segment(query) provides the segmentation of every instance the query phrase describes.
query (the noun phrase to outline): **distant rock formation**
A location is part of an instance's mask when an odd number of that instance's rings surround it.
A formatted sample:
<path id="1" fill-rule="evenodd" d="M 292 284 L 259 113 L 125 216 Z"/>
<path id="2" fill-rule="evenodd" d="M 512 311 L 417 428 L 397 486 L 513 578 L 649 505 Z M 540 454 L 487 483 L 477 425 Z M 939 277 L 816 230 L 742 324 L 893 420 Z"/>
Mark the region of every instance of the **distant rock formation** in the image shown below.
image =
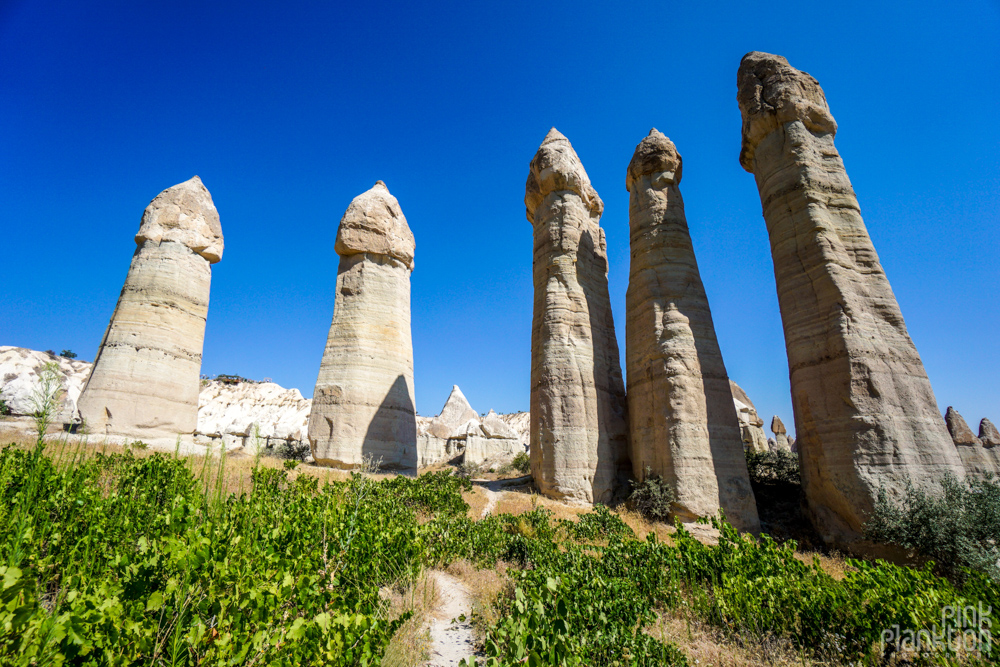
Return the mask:
<path id="1" fill-rule="evenodd" d="M 630 194 L 629 212 L 631 260 L 626 306 L 628 402 L 633 475 L 640 481 L 649 473 L 662 477 L 674 490 L 673 514 L 685 522 L 718 514 L 720 507 L 739 530 L 760 531 L 753 493 L 750 486 L 742 438 L 728 378 L 691 241 L 679 185 L 682 173 L 682 159 L 672 141 L 654 128 L 636 148 L 626 174 L 626 187 Z"/>
<path id="2" fill-rule="evenodd" d="M 53 424 L 71 423 L 78 412 L 77 404 L 83 387 L 90 375 L 92 363 L 80 360 L 71 360 L 51 353 L 10 346 L 0 346 L 0 396 L 13 416 L 31 416 L 36 410 L 36 397 L 39 391 L 39 374 L 47 364 L 53 364 L 57 367 L 63 391 L 55 413 L 52 418 Z"/>
<path id="3" fill-rule="evenodd" d="M 790 452 L 791 450 L 787 435 L 786 429 L 779 416 L 773 416 L 770 428 L 775 437 L 776 447 L 777 451 L 783 451 Z"/>
<path id="4" fill-rule="evenodd" d="M 729 384 L 740 425 L 742 441 L 745 449 L 758 453 L 768 452 L 767 438 L 763 428 L 764 422 L 759 417 L 755 407 L 751 400 L 742 388 L 730 379 Z"/>
<path id="5" fill-rule="evenodd" d="M 419 467 L 426 467 L 443 461 L 479 466 L 489 463 L 500 465 L 511 460 L 516 454 L 525 452 L 525 447 L 515 431 L 498 415 L 492 410 L 484 417 L 480 418 L 478 413 L 473 409 L 459 387 L 455 384 L 438 417 L 430 418 L 418 418 L 417 450 Z"/>
<path id="6" fill-rule="evenodd" d="M 833 139 L 838 128 L 816 79 L 791 67 L 783 57 L 753 51 L 744 57 L 738 71 L 738 102 L 743 120 L 740 164 L 755 176 L 770 239 L 786 343 L 803 487 L 812 519 L 819 533 L 829 542 L 864 551 L 878 547 L 863 542 L 863 527 L 881 486 L 898 495 L 908 478 L 921 487 L 932 487 L 948 471 L 962 478 L 964 470 L 946 429 L 922 363 L 907 330 L 895 298 L 860 215 L 859 206 Z"/>
<path id="7" fill-rule="evenodd" d="M 534 229 L 533 271 L 534 293 L 531 378 L 531 465 L 534 481 L 541 493 L 554 498 L 586 502 L 609 502 L 630 474 L 625 394 L 607 284 L 608 262 L 604 232 L 598 225 L 604 206 L 568 139 L 552 128 L 531 161 L 525 196 L 526 214 Z"/>
<path id="8" fill-rule="evenodd" d="M 983 443 L 972 431 L 964 419 L 953 407 L 949 406 L 945 414 L 945 422 L 953 442 L 957 449 L 967 474 L 977 476 L 983 476 L 997 472 L 993 458 L 984 447 Z"/>
<path id="9" fill-rule="evenodd" d="M 150 441 L 192 436 L 197 425 L 199 381 L 211 279 L 211 266 L 222 258 L 224 243 L 218 212 L 207 189 L 197 177 L 162 191 L 146 208 L 135 240 L 137 245 L 122 291 L 95 359 L 93 371 L 78 400 L 80 414 L 92 433 L 120 434 Z"/>
<path id="10" fill-rule="evenodd" d="M 1000 444 L 1000 432 L 988 418 L 983 418 L 980 423 L 979 430 L 979 438 L 983 445 L 988 448 L 993 448 Z"/>
<path id="11" fill-rule="evenodd" d="M 341 219 L 334 249 L 340 257 L 332 322 L 316 385 L 309 418 L 308 435 L 314 458 L 321 465 L 351 469 L 366 460 L 377 461 L 386 469 L 415 471 L 417 467 L 416 427 L 413 378 L 413 359 L 410 319 L 410 275 L 414 266 L 415 241 L 397 200 L 381 180 L 372 188 L 354 199 Z"/>
<path id="12" fill-rule="evenodd" d="M 218 450 L 223 445 L 229 450 L 261 444 L 267 449 L 283 443 L 299 446 L 305 441 L 306 425 L 312 400 L 303 398 L 298 389 L 286 389 L 274 383 L 245 381 L 236 384 L 201 380 L 198 402 L 197 425 L 193 433 L 193 443 Z M 0 346 L 0 396 L 11 409 L 12 417 L 8 422 L 12 430 L 31 431 L 31 419 L 26 419 L 34 410 L 32 394 L 37 389 L 39 373 L 46 363 L 57 363 L 65 392 L 61 407 L 53 422 L 69 425 L 77 409 L 77 401 L 93 367 L 91 362 L 67 359 L 47 353 L 16 347 Z M 104 433 L 94 433 L 85 428 L 80 433 L 92 441 L 104 441 Z M 173 451 L 174 440 L 149 443 Z M 135 437 L 116 439 L 126 441 Z"/>

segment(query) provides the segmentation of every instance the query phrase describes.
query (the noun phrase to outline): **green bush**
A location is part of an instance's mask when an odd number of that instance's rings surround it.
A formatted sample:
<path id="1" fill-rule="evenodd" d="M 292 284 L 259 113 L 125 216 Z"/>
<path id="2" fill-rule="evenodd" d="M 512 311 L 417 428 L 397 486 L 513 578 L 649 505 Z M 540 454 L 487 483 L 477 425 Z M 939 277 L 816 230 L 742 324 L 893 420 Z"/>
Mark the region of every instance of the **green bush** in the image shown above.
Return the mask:
<path id="1" fill-rule="evenodd" d="M 11 414 L 11 410 L 9 406 L 5 400 L 0 396 L 0 416 L 8 416 Z"/>
<path id="2" fill-rule="evenodd" d="M 969 479 L 963 482 L 948 474 L 941 482 L 940 492 L 934 493 L 907 483 L 904 495 L 898 502 L 891 499 L 884 488 L 880 490 L 873 513 L 866 525 L 866 536 L 875 541 L 899 546 L 934 562 L 937 571 L 957 581 L 965 580 L 967 569 L 980 572 L 1000 582 L 1000 569 L 997 564 L 1000 559 L 1000 482 L 991 476 L 986 479 Z"/>
<path id="3" fill-rule="evenodd" d="M 524 475 L 530 473 L 530 458 L 527 452 L 519 452 L 513 459 L 511 462 L 512 467 Z"/>
<path id="4" fill-rule="evenodd" d="M 651 468 L 647 467 L 645 478 L 642 482 L 631 481 L 631 491 L 628 501 L 634 509 L 644 516 L 654 521 L 665 521 L 669 519 L 675 497 L 674 492 L 667 482 L 657 475 L 652 474 Z"/>
<path id="5" fill-rule="evenodd" d="M 755 484 L 800 484 L 800 478 L 798 454 L 781 450 L 772 452 L 754 452 L 750 450 L 746 450 L 747 465 L 750 481 Z"/>

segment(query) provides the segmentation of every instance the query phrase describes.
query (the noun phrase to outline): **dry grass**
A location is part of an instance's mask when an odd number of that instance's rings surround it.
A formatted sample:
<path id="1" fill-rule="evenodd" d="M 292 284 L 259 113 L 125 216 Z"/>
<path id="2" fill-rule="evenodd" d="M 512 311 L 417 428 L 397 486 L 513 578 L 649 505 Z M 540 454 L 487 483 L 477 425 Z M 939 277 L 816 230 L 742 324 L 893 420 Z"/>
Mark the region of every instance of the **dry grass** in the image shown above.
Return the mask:
<path id="1" fill-rule="evenodd" d="M 433 580 L 424 573 L 412 585 L 405 587 L 394 587 L 380 592 L 389 603 L 386 615 L 387 620 L 394 620 L 408 612 L 413 612 L 412 616 L 395 632 L 386 648 L 381 664 L 386 667 L 417 667 L 425 664 L 429 657 L 431 639 L 428 627 L 429 620 L 438 602 L 438 592 Z"/>
<path id="2" fill-rule="evenodd" d="M 633 510 L 630 510 L 623 506 L 613 510 L 640 540 L 645 540 L 650 533 L 656 534 L 658 541 L 673 544 L 672 536 L 675 530 L 672 526 L 662 522 L 651 522 L 639 513 Z"/>
<path id="3" fill-rule="evenodd" d="M 814 662 L 801 655 L 785 640 L 770 638 L 762 641 L 752 640 L 739 641 L 726 636 L 720 631 L 699 621 L 687 619 L 677 613 L 668 613 L 660 616 L 653 626 L 647 629 L 647 633 L 658 639 L 675 643 L 688 656 L 690 664 L 700 667 L 749 667 L 806 665 L 831 664 Z"/>
<path id="4" fill-rule="evenodd" d="M 493 513 L 494 515 L 504 514 L 519 515 L 533 510 L 537 507 L 542 507 L 551 511 L 555 520 L 561 519 L 576 520 L 580 515 L 591 511 L 592 507 L 584 504 L 576 505 L 550 499 L 536 493 L 526 485 L 517 487 L 505 487 Z"/>
<path id="5" fill-rule="evenodd" d="M 463 582 L 472 598 L 472 622 L 477 641 L 482 641 L 486 629 L 493 626 L 500 620 L 496 603 L 500 595 L 512 587 L 511 582 L 507 575 L 508 565 L 502 561 L 498 562 L 496 567 L 484 570 L 478 569 L 466 560 L 458 560 L 449 565 L 446 571 Z"/>
<path id="6" fill-rule="evenodd" d="M 471 491 L 462 493 L 463 500 L 469 505 L 469 509 L 467 513 L 469 519 L 478 520 L 482 517 L 483 511 L 488 503 L 488 497 L 486 491 L 483 487 L 474 485 Z"/>
<path id="7" fill-rule="evenodd" d="M 846 562 L 847 557 L 839 552 L 835 552 L 828 554 L 811 551 L 798 551 L 793 555 L 799 560 L 810 565 L 817 559 L 822 570 L 838 581 L 844 579 L 851 569 Z"/>

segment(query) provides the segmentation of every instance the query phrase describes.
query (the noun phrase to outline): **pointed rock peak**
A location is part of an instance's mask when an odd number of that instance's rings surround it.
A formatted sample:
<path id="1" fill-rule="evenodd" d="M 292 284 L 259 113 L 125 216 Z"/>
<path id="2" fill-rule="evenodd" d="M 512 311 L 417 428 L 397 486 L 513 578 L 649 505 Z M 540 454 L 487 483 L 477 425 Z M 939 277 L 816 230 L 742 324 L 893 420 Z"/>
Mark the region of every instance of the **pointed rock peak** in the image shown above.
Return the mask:
<path id="1" fill-rule="evenodd" d="M 454 385 L 443 407 L 441 412 L 436 419 L 446 424 L 453 429 L 472 419 L 478 419 L 478 414 L 472 407 L 458 386 Z"/>
<path id="2" fill-rule="evenodd" d="M 985 447 L 994 447 L 1000 444 L 1000 432 L 994 424 L 987 418 L 983 418 L 980 423 L 979 430 L 979 438 Z"/>
<path id="3" fill-rule="evenodd" d="M 218 262 L 223 254 L 224 242 L 219 215 L 209 192 L 199 177 L 195 176 L 188 180 L 166 189 L 154 198 L 144 211 L 135 240 L 139 246 L 148 241 L 157 244 L 168 242 L 181 243 L 212 263 Z"/>
<path id="4" fill-rule="evenodd" d="M 564 141 L 569 143 L 568 139 L 560 132 L 553 126 L 546 135 L 542 142 L 541 146 L 545 146 L 547 144 L 558 141 Z"/>
<path id="5" fill-rule="evenodd" d="M 534 212 L 550 193 L 566 191 L 576 193 L 594 216 L 600 216 L 603 211 L 603 203 L 592 185 L 580 159 L 568 139 L 553 127 L 546 136 L 529 165 L 529 174 L 526 184 L 525 204 L 528 220 L 534 223 Z"/>
<path id="6" fill-rule="evenodd" d="M 415 247 L 415 241 L 398 201 L 389 191 L 384 182 L 379 180 L 372 188 L 354 198 L 341 219 L 335 244 L 335 251 L 342 256 L 366 253 L 385 255 L 399 260 L 412 270 Z"/>
<path id="7" fill-rule="evenodd" d="M 953 407 L 949 406 L 946 411 L 945 420 L 948 429 L 956 446 L 966 446 L 981 445 L 980 440 L 974 435 L 964 419 Z"/>
<path id="8" fill-rule="evenodd" d="M 745 55 L 741 61 L 737 76 L 737 99 L 743 118 L 743 130 L 740 163 L 748 171 L 753 172 L 753 159 L 756 146 L 766 136 L 791 121 L 800 121 L 814 134 L 836 133 L 837 125 L 831 114 L 824 94 L 817 80 L 808 74 L 792 67 L 784 57 L 755 51 Z"/>
<path id="9" fill-rule="evenodd" d="M 735 400 L 737 400 L 744 404 L 756 413 L 755 407 L 748 395 L 737 383 L 730 379 L 729 382 L 731 392 Z"/>
<path id="10" fill-rule="evenodd" d="M 635 183 L 639 182 L 644 175 L 651 175 L 650 186 L 660 189 L 670 184 L 680 184 L 682 168 L 682 159 L 673 142 L 653 127 L 648 135 L 637 146 L 627 169 L 626 184 L 627 190 L 631 192 Z"/>
<path id="11" fill-rule="evenodd" d="M 777 435 L 778 434 L 787 433 L 786 428 L 781 419 L 776 415 L 772 417 L 771 427 L 771 431 Z"/>

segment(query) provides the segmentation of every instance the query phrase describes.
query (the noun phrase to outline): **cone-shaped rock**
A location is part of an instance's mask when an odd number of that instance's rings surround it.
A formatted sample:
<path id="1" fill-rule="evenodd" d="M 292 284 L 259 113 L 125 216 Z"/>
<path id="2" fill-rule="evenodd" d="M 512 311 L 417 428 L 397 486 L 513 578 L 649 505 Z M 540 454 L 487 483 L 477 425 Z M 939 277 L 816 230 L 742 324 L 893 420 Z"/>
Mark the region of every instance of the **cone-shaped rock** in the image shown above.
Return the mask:
<path id="1" fill-rule="evenodd" d="M 862 542 L 863 524 L 882 485 L 893 494 L 902 492 L 907 477 L 919 486 L 932 486 L 947 472 L 963 477 L 962 465 L 939 412 L 932 388 L 862 219 L 855 195 L 833 140 L 837 127 L 818 82 L 780 57 L 754 51 L 743 58 L 738 72 L 738 101 L 743 119 L 741 165 L 755 176 L 769 235 L 789 364 L 795 426 L 803 486 L 813 522 L 824 539 L 865 550 L 873 546 Z"/>
<path id="2" fill-rule="evenodd" d="M 734 525 L 743 530 L 759 531 L 759 521 L 748 475 L 739 422 L 730 385 L 688 230 L 680 188 L 682 160 L 672 141 L 655 129 L 638 145 L 627 170 L 626 185 L 631 197 L 629 210 L 631 261 L 627 295 L 626 348 L 631 456 L 634 474 L 641 481 L 648 471 L 665 479 L 675 491 L 674 513 L 687 522 L 701 516 L 715 516 L 721 507 Z"/>
<path id="3" fill-rule="evenodd" d="M 412 345 L 410 317 L 410 275 L 413 268 L 415 241 L 397 200 L 380 180 L 373 188 L 354 199 L 341 219 L 334 249 L 340 257 L 333 318 L 314 393 L 307 431 L 313 454 L 318 464 L 349 469 L 365 460 L 380 461 L 383 468 L 415 470 L 417 464 Z"/>
<path id="4" fill-rule="evenodd" d="M 439 415 L 433 419 L 427 431 L 437 437 L 444 439 L 452 437 L 459 427 L 471 420 L 478 421 L 479 415 L 471 406 L 469 402 L 457 385 L 454 385 Z"/>
<path id="5" fill-rule="evenodd" d="M 987 418 L 983 418 L 980 423 L 979 430 L 979 439 L 985 447 L 992 448 L 1000 444 L 1000 432 L 992 422 Z"/>
<path id="6" fill-rule="evenodd" d="M 972 431 L 965 420 L 953 407 L 949 406 L 946 410 L 945 417 L 945 423 L 959 454 L 967 474 L 981 476 L 989 473 L 993 473 L 995 465 L 989 452 L 985 449 L 981 440 Z"/>
<path id="7" fill-rule="evenodd" d="M 539 490 L 547 496 L 587 502 L 608 502 L 629 474 L 625 394 L 607 284 L 608 262 L 604 233 L 598 224 L 604 206 L 569 141 L 553 127 L 530 163 L 525 199 L 527 217 L 534 229 L 533 272 L 534 294 L 530 405 L 530 451 L 532 475 Z"/>
<path id="8" fill-rule="evenodd" d="M 785 426 L 779 417 L 776 415 L 772 417 L 771 430 L 774 434 L 777 449 L 790 452 L 791 451 L 787 435 L 787 431 Z"/>
<path id="9" fill-rule="evenodd" d="M 135 239 L 137 246 L 119 300 L 103 339 L 91 373 L 78 402 L 80 413 L 91 433 L 124 435 L 150 441 L 173 441 L 179 435 L 190 435 L 196 429 L 203 345 L 211 282 L 211 264 L 219 261 L 223 253 L 223 237 L 218 213 L 208 190 L 197 176 L 162 192 L 146 207 Z"/>

